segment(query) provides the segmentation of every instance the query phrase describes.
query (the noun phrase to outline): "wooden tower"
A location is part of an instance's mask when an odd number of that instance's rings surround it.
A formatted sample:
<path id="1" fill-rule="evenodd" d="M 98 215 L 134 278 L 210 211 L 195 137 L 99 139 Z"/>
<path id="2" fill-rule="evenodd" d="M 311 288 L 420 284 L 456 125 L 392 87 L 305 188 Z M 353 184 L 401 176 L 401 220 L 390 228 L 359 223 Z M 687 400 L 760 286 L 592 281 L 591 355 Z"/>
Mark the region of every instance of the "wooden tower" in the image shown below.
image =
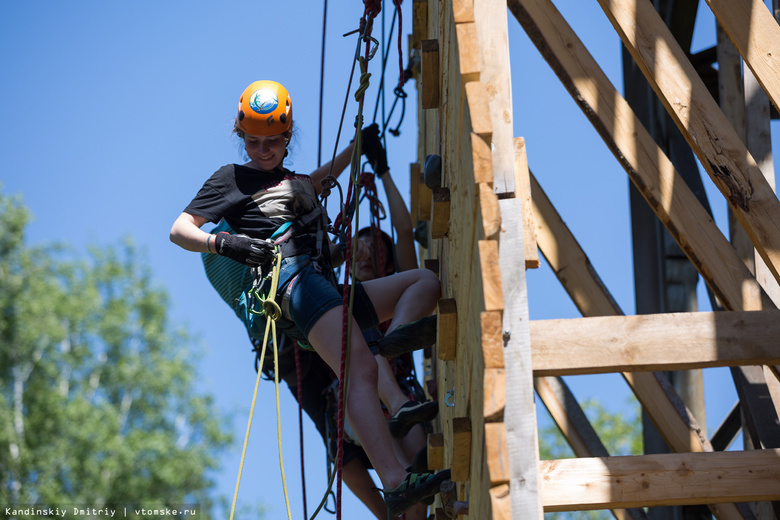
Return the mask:
<path id="1" fill-rule="evenodd" d="M 720 231 L 674 160 L 655 141 L 634 104 L 620 95 L 550 0 L 415 0 L 411 58 L 418 59 L 419 162 L 411 166 L 412 220 L 423 224 L 421 256 L 426 266 L 437 271 L 442 283 L 437 344 L 429 368 L 441 409 L 436 432 L 428 438 L 430 468 L 451 468 L 454 487 L 436 502 L 434 518 L 539 519 L 544 512 L 610 509 L 616 518 L 647 518 L 644 507 L 704 504 L 715 518 L 766 519 L 780 517 L 780 372 L 780 203 L 775 195 L 768 134 L 770 109 L 780 103 L 780 28 L 762 0 L 706 0 L 724 31 L 717 52 L 716 99 L 703 67 L 679 43 L 690 0 L 598 0 L 638 69 L 695 156 L 726 199 L 735 223 L 729 239 Z M 528 167 L 523 137 L 513 135 L 513 114 L 507 27 L 519 23 L 628 175 L 636 191 L 706 283 L 718 312 L 672 312 L 627 316 L 621 311 Z M 671 453 L 611 457 L 560 376 L 620 372 Z M 721 366 L 731 367 L 740 402 L 718 431 L 707 437 L 665 373 Z M 541 252 L 584 317 L 578 319 L 529 321 L 525 269 L 538 267 Z M 546 406 L 578 458 L 539 461 L 535 404 Z M 741 429 L 753 450 L 724 451 Z M 426 156 L 441 156 L 441 176 L 426 174 Z M 666 24 L 657 9 L 662 3 L 680 24 Z M 743 102 L 764 97 L 763 106 Z"/>

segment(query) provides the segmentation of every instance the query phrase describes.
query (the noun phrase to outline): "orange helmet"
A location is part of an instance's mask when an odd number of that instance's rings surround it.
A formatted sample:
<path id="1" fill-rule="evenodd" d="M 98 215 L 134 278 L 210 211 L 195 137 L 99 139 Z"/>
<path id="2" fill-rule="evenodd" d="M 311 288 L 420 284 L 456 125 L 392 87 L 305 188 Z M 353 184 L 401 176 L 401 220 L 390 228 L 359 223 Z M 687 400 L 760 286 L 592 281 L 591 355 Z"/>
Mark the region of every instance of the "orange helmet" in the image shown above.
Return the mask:
<path id="1" fill-rule="evenodd" d="M 266 136 L 281 134 L 286 132 L 292 127 L 292 108 L 291 101 L 288 91 L 279 82 L 264 80 L 254 82 L 247 87 L 242 94 L 239 102 L 236 126 L 239 130 L 251 135 Z"/>

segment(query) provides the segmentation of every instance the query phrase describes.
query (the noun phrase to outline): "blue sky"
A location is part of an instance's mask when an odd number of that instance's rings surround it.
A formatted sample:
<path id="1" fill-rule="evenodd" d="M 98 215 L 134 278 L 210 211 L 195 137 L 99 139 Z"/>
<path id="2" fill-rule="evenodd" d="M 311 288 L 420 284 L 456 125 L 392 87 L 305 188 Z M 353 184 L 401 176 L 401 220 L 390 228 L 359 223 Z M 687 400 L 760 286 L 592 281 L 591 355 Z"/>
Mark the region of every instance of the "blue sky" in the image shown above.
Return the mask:
<path id="1" fill-rule="evenodd" d="M 218 491 L 232 497 L 254 380 L 253 359 L 243 327 L 207 283 L 198 256 L 173 246 L 167 238 L 171 224 L 211 173 L 226 163 L 240 161 L 238 144 L 230 134 L 239 93 L 255 79 L 276 79 L 291 91 L 298 137 L 288 167 L 304 174 L 316 169 L 323 4 L 309 0 L 278 2 L 221 1 L 53 2 L 32 1 L 0 3 L 0 179 L 4 193 L 21 193 L 34 218 L 28 230 L 28 243 L 64 241 L 81 250 L 89 244 L 115 244 L 128 235 L 145 251 L 157 283 L 171 294 L 171 318 L 200 340 L 199 389 L 214 394 L 220 410 L 233 414 L 228 426 L 235 431 L 237 446 L 223 458 L 223 470 L 217 475 Z M 515 135 L 526 137 L 530 167 L 588 254 L 597 271 L 627 314 L 634 312 L 627 177 L 510 14 L 510 50 L 512 59 Z M 357 28 L 364 4 L 357 0 L 328 3 L 322 162 L 332 155 L 356 41 L 342 35 Z M 239 501 L 266 503 L 271 519 L 285 516 L 276 450 L 275 409 L 271 382 L 261 385 Z M 560 0 L 556 4 L 621 92 L 620 41 L 596 2 Z M 546 265 L 527 274 L 532 319 L 574 317 L 578 314 Z M 416 161 L 416 84 L 408 83 L 407 109 L 400 136 L 387 139 L 390 169 L 402 193 L 409 193 L 409 164 Z M 282 384 L 282 423 L 285 465 L 294 518 L 302 516 L 297 433 L 297 406 Z M 568 378 L 579 399 L 598 398 L 612 409 L 623 409 L 629 391 L 619 376 Z M 305 417 L 306 475 L 310 514 L 325 489 L 325 455 L 319 436 Z M 712 431 L 736 399 L 727 371 L 707 371 L 709 425 Z M 714 44 L 714 18 L 702 1 L 695 51 Z M 373 75 L 364 113 L 367 123 L 373 118 L 380 68 L 378 59 L 369 66 Z M 725 225 L 725 206 L 709 179 L 705 179 L 719 226 Z M 340 146 L 349 141 L 357 104 L 349 98 Z M 398 78 L 397 54 L 392 39 L 387 84 L 390 93 Z M 344 517 L 364 515 L 363 507 L 345 490 Z M 411 0 L 403 3 L 404 62 L 406 66 L 406 35 L 411 32 Z M 393 4 L 387 4 L 385 24 L 389 30 Z M 382 31 L 379 15 L 375 36 Z"/>

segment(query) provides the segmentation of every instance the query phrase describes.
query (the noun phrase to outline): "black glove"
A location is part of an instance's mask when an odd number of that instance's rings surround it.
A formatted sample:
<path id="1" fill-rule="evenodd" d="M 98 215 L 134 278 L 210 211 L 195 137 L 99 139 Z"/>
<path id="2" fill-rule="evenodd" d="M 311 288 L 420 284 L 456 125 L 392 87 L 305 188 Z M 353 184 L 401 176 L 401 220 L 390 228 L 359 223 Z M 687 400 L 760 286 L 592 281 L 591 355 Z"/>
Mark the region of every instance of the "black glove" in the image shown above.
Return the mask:
<path id="1" fill-rule="evenodd" d="M 242 234 L 238 234 L 234 235 L 223 231 L 215 234 L 215 246 L 217 254 L 225 256 L 250 267 L 266 266 L 272 262 L 274 257 L 274 246 L 270 243 L 260 239 L 254 239 Z"/>
<path id="2" fill-rule="evenodd" d="M 362 129 L 362 152 L 368 160 L 377 176 L 381 176 L 388 171 L 387 156 L 386 151 L 382 145 L 379 135 L 379 129 L 378 124 L 374 123 Z"/>

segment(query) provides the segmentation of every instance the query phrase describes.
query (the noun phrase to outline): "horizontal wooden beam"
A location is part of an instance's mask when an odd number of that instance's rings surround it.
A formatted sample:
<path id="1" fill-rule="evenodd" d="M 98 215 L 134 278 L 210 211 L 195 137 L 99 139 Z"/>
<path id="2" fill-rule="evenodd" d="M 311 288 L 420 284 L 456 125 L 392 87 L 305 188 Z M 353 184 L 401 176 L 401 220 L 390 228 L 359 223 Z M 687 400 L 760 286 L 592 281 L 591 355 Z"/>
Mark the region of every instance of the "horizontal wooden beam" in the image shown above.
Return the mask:
<path id="1" fill-rule="evenodd" d="M 674 313 L 646 315 L 534 321 L 530 323 L 534 375 L 562 375 L 663 370 L 685 370 L 695 368 L 775 364 L 780 363 L 780 310 L 773 309 L 762 311 Z"/>
<path id="2" fill-rule="evenodd" d="M 732 452 L 718 452 L 552 460 L 540 461 L 541 496 L 545 512 L 676 505 L 774 500 L 780 499 L 780 449 Z"/>

